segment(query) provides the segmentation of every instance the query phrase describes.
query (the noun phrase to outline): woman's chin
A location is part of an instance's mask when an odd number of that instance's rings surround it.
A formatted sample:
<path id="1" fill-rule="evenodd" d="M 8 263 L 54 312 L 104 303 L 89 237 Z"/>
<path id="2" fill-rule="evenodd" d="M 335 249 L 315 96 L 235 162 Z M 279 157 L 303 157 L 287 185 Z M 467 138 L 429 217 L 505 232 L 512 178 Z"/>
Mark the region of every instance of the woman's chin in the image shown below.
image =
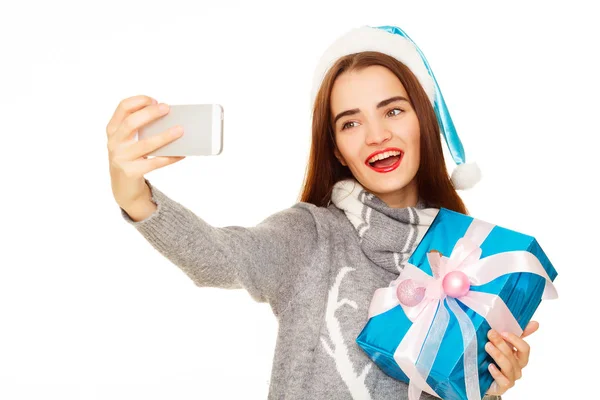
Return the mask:
<path id="1" fill-rule="evenodd" d="M 384 179 L 374 180 L 372 179 L 367 182 L 365 186 L 372 192 L 378 194 L 388 194 L 401 191 L 408 187 L 408 183 L 403 180 L 394 180 Z"/>
<path id="2" fill-rule="evenodd" d="M 396 170 L 391 173 L 383 174 L 376 174 L 380 176 L 374 176 L 370 173 L 363 177 L 361 184 L 368 190 L 373 193 L 379 195 L 387 195 L 398 192 L 409 190 L 414 187 L 416 191 L 416 185 L 412 184 L 414 180 L 406 176 L 406 171 L 400 170 Z"/>

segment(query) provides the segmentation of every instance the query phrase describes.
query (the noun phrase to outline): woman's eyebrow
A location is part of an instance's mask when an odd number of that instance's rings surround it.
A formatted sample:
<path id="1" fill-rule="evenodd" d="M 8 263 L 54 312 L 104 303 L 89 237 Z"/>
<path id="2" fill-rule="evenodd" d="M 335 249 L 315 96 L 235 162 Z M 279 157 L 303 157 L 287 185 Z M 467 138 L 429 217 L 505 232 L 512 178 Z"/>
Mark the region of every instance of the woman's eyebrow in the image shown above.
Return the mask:
<path id="1" fill-rule="evenodd" d="M 409 100 L 402 96 L 394 96 L 390 98 L 389 98 L 378 103 L 377 106 L 378 109 L 386 106 L 391 103 L 395 101 L 404 101 L 409 102 L 407 101 Z M 333 123 L 334 124 L 342 117 L 356 114 L 360 112 L 360 109 L 356 108 L 355 109 L 347 110 L 340 113 L 335 116 Z"/>

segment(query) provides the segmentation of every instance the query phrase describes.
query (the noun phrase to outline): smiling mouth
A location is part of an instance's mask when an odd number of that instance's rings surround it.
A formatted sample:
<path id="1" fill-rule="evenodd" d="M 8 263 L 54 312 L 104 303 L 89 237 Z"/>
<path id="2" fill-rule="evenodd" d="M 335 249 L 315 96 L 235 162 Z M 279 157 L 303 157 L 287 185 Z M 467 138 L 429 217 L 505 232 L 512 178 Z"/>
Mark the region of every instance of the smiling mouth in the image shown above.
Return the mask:
<path id="1" fill-rule="evenodd" d="M 380 159 L 376 156 L 376 160 L 370 162 L 368 160 L 365 165 L 369 166 L 373 170 L 380 173 L 385 173 L 390 172 L 396 169 L 400 164 L 403 158 L 404 153 L 396 151 L 395 154 L 388 154 L 388 156 L 384 158 Z"/>

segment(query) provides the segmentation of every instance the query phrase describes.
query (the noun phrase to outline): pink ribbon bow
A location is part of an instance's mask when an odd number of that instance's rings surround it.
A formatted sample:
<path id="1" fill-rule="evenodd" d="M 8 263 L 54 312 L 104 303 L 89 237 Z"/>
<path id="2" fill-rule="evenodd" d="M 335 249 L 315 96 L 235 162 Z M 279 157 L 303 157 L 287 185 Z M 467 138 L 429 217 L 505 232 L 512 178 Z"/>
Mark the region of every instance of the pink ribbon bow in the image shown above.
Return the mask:
<path id="1" fill-rule="evenodd" d="M 394 359 L 409 379 L 409 400 L 419 400 L 422 391 L 440 397 L 426 382 L 448 325 L 449 315 L 444 304 L 444 299 L 457 319 L 463 339 L 466 393 L 468 400 L 481 400 L 478 371 L 476 332 L 471 320 L 456 302 L 458 300 L 483 317 L 494 330 L 501 332 L 512 332 L 518 336 L 522 335 L 522 329 L 500 296 L 470 290 L 471 285 L 482 285 L 506 274 L 524 272 L 536 274 L 546 279 L 542 299 L 553 299 L 558 297 L 556 289 L 537 257 L 526 251 L 509 251 L 481 258 L 482 251 L 480 247 L 494 226 L 486 222 L 474 219 L 463 238 L 459 239 L 449 258 L 436 253 L 428 253 L 427 257 L 432 270 L 433 277 L 411 264 L 407 264 L 397 279 L 391 282 L 389 287 L 377 289 L 370 304 L 369 318 L 400 305 L 407 316 L 413 323 L 395 351 Z"/>

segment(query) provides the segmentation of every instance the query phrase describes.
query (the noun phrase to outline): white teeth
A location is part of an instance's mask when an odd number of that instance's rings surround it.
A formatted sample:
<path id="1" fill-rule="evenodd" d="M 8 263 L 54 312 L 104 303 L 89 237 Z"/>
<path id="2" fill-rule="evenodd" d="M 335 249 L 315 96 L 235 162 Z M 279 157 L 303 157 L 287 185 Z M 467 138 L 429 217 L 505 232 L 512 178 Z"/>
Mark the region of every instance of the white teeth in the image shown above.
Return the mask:
<path id="1" fill-rule="evenodd" d="M 387 158 L 391 156 L 396 156 L 401 154 L 401 152 L 397 151 L 390 151 L 382 153 L 376 155 L 368 160 L 369 163 L 373 163 L 373 162 Z"/>

